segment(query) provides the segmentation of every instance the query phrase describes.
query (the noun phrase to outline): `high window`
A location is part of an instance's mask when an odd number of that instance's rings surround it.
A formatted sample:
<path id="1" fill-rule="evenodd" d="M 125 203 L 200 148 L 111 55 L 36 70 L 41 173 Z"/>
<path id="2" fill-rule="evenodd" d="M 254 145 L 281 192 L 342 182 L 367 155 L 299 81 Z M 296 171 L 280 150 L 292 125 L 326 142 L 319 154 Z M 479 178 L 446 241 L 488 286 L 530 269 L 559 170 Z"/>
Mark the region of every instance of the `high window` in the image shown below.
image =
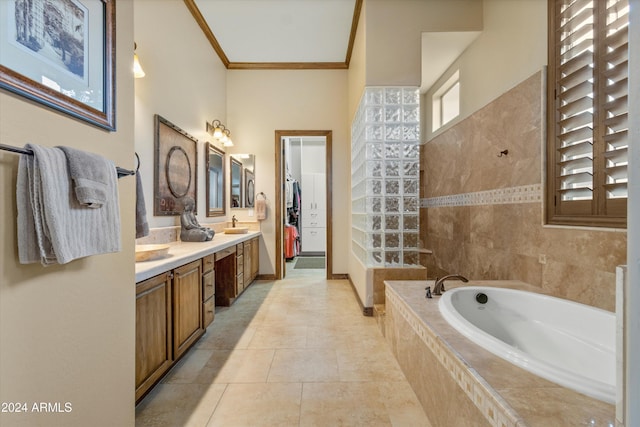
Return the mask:
<path id="1" fill-rule="evenodd" d="M 627 123 L 628 65 L 628 0 L 549 0 L 548 135 L 547 154 L 547 224 L 558 224 L 613 227 L 626 227 L 628 127 Z"/>
<path id="2" fill-rule="evenodd" d="M 432 98 L 432 112 L 433 110 L 432 131 L 434 132 L 458 116 L 460 111 L 460 94 L 459 71 L 456 71 L 434 94 Z"/>

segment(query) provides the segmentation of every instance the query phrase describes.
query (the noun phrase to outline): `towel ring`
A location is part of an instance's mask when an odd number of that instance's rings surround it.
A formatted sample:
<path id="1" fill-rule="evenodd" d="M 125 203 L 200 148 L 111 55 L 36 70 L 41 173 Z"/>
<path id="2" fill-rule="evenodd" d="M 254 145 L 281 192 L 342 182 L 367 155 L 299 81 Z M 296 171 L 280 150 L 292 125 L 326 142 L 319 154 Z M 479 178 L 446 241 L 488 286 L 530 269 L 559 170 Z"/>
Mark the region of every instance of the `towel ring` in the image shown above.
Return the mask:
<path id="1" fill-rule="evenodd" d="M 137 152 L 134 152 L 137 162 L 137 165 L 135 170 L 137 174 L 138 170 L 139 172 L 140 164 L 141 164 L 139 156 Z"/>

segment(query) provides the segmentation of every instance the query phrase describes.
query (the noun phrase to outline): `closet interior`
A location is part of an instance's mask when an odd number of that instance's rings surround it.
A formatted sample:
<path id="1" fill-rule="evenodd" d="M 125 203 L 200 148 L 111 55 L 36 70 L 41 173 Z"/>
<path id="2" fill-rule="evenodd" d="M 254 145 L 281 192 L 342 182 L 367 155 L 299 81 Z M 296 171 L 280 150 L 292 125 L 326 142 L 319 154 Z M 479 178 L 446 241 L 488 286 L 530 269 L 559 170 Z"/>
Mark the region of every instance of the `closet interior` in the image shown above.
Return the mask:
<path id="1" fill-rule="evenodd" d="M 299 256 L 325 256 L 326 246 L 326 168 L 325 162 L 326 137 L 302 137 L 290 137 L 284 138 L 285 167 L 285 205 L 286 209 L 285 220 L 285 240 L 284 245 L 285 259 L 291 260 Z"/>

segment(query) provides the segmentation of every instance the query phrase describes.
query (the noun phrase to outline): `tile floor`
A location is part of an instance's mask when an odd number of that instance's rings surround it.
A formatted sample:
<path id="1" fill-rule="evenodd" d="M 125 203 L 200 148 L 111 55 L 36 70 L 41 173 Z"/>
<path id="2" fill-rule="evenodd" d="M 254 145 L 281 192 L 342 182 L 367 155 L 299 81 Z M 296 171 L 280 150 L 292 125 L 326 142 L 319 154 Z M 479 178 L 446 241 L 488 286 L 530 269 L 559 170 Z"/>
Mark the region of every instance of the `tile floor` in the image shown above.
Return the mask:
<path id="1" fill-rule="evenodd" d="M 278 281 L 257 281 L 242 294 L 230 308 L 217 308 L 215 320 L 201 339 L 136 408 L 136 426 L 426 426 L 430 425 L 420 404 L 390 351 L 373 318 L 363 316 L 349 282 L 345 280 L 326 281 L 323 270 L 303 269 L 294 270 L 289 262 L 286 279 Z"/>

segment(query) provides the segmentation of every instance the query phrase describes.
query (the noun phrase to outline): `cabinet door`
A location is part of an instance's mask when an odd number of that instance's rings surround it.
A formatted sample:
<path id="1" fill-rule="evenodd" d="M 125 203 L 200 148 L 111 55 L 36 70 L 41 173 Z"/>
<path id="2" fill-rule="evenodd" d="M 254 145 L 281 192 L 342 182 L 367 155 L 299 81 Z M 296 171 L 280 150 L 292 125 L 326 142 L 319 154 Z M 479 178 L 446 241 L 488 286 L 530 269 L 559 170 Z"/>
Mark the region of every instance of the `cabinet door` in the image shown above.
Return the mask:
<path id="1" fill-rule="evenodd" d="M 170 274 L 166 273 L 136 284 L 136 338 L 135 397 L 136 401 L 140 400 L 150 387 L 162 377 L 172 364 L 171 331 L 171 283 Z"/>
<path id="2" fill-rule="evenodd" d="M 302 174 L 302 199 L 301 204 L 302 220 L 311 220 L 318 221 L 324 225 L 326 221 L 326 187 L 325 174 L 312 173 L 314 174 Z"/>
<path id="3" fill-rule="evenodd" d="M 302 252 L 324 252 L 326 245 L 326 228 L 303 228 L 302 233 Z"/>
<path id="4" fill-rule="evenodd" d="M 201 261 L 198 260 L 178 268 L 174 270 L 173 295 L 173 312 L 174 328 L 173 335 L 174 339 L 173 346 L 175 360 L 191 346 L 204 332 L 202 320 L 202 303 L 201 270 Z"/>
<path id="5" fill-rule="evenodd" d="M 253 281 L 257 277 L 259 270 L 259 240 L 256 236 L 256 238 L 252 239 L 252 244 L 251 248 L 252 252 L 251 261 L 251 276 Z"/>
<path id="6" fill-rule="evenodd" d="M 253 253 L 252 249 L 253 243 L 253 239 L 244 242 L 244 286 L 245 288 L 250 284 L 253 279 L 251 276 L 252 261 Z"/>

